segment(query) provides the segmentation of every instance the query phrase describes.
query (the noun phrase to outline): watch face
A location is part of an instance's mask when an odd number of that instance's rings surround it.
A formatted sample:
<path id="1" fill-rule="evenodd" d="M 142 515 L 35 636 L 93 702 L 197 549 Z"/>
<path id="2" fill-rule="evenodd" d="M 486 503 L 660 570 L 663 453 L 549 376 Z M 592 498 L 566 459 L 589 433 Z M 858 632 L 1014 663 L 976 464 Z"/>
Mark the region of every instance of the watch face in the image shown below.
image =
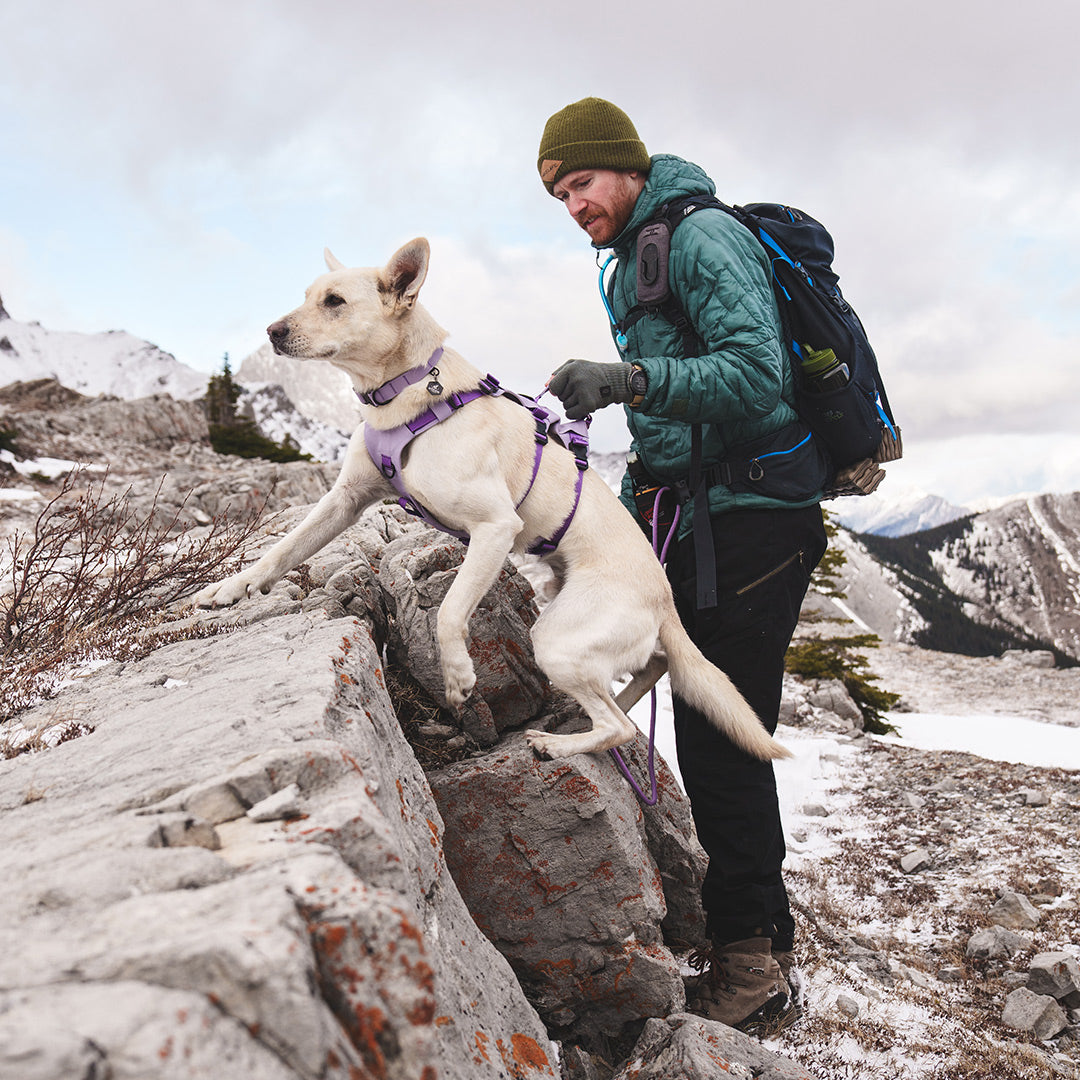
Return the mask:
<path id="1" fill-rule="evenodd" d="M 635 369 L 631 374 L 629 380 L 629 384 L 632 391 L 636 394 L 642 394 L 646 393 L 648 386 L 647 376 L 643 370 Z"/>

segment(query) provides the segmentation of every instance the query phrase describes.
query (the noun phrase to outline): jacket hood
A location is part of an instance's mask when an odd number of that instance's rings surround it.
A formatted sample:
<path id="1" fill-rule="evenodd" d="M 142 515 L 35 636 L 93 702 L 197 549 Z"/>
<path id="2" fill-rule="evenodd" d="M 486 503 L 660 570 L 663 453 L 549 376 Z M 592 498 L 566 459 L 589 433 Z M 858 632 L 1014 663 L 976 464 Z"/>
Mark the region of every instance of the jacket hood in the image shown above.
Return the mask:
<path id="1" fill-rule="evenodd" d="M 630 219 L 622 232 L 610 243 L 603 245 L 599 249 L 612 248 L 618 250 L 627 246 L 639 227 L 654 217 L 661 206 L 679 198 L 697 195 L 714 195 L 716 190 L 715 184 L 700 166 L 674 155 L 661 154 L 652 156 L 648 177 Z"/>

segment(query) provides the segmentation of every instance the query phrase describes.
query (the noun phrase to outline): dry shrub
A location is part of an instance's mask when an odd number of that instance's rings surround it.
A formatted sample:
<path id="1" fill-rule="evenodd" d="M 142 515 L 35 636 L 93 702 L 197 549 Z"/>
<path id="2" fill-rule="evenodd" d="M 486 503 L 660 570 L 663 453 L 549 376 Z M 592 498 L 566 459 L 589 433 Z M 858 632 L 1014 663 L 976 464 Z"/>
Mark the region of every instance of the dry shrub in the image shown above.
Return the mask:
<path id="1" fill-rule="evenodd" d="M 84 664 L 105 659 L 127 659 L 142 655 L 171 636 L 191 636 L 200 630 L 169 634 L 169 607 L 184 596 L 238 568 L 241 551 L 260 523 L 262 510 L 244 521 L 220 514 L 207 526 L 187 533 L 179 524 L 184 504 L 171 513 L 159 508 L 160 485 L 145 516 L 138 514 L 129 501 L 130 489 L 106 496 L 104 477 L 78 492 L 80 473 L 71 473 L 26 533 L 16 531 L 7 541 L 0 590 L 0 722 L 47 698 Z M 39 740 L 20 741 L 18 748 L 33 748 Z"/>

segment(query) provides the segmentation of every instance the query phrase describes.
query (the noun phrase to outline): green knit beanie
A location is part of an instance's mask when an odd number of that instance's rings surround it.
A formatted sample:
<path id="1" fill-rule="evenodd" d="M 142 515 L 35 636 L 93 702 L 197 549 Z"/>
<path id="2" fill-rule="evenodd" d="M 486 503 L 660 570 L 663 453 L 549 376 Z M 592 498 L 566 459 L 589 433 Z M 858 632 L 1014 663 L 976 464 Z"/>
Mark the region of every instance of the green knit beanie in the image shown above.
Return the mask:
<path id="1" fill-rule="evenodd" d="M 558 179 L 574 171 L 587 168 L 649 171 L 650 157 L 631 120 L 621 109 L 601 98 L 589 97 L 569 105 L 549 118 L 545 126 L 538 155 L 538 169 L 549 195 Z"/>

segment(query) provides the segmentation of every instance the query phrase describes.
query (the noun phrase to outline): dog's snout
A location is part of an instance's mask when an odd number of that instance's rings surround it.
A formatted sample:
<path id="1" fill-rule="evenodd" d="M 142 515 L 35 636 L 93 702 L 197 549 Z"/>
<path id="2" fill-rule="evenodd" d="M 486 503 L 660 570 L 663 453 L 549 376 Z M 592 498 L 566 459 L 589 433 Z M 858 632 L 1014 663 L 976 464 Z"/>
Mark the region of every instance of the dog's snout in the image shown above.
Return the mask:
<path id="1" fill-rule="evenodd" d="M 281 319 L 271 324 L 267 329 L 268 336 L 274 344 L 282 342 L 287 338 L 290 329 L 287 320 Z"/>

